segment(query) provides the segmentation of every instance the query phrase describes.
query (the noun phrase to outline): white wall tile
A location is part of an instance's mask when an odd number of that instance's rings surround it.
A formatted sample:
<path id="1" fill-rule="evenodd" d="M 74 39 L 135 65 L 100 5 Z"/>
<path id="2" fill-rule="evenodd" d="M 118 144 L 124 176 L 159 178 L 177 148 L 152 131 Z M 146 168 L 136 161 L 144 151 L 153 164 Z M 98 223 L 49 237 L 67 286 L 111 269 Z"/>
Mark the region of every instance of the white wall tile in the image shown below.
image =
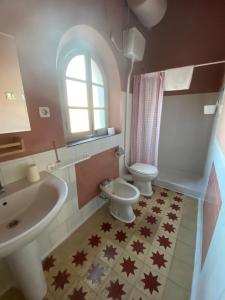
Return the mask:
<path id="1" fill-rule="evenodd" d="M 62 224 L 63 223 L 74 214 L 74 207 L 72 201 L 67 201 L 69 202 L 66 202 L 59 213 L 57 217 L 58 224 Z"/>
<path id="2" fill-rule="evenodd" d="M 3 178 L 3 184 L 5 184 L 5 185 L 23 178 L 26 177 L 27 168 L 29 165 L 34 163 L 33 157 L 32 156 L 28 156 L 23 158 L 22 158 L 5 162 L 1 163 L 0 164 L 1 173 Z"/>
<path id="3" fill-rule="evenodd" d="M 41 153 L 40 153 L 33 155 L 33 159 L 36 164 L 37 164 L 39 172 L 40 171 L 47 170 L 47 166 L 50 164 L 54 163 L 56 160 L 55 155 L 53 150 Z"/>
<path id="4" fill-rule="evenodd" d="M 62 242 L 67 235 L 68 234 L 68 230 L 67 225 L 66 223 L 63 223 L 59 225 L 54 228 L 54 230 L 52 230 L 49 234 L 50 241 L 52 245 L 57 245 Z"/>

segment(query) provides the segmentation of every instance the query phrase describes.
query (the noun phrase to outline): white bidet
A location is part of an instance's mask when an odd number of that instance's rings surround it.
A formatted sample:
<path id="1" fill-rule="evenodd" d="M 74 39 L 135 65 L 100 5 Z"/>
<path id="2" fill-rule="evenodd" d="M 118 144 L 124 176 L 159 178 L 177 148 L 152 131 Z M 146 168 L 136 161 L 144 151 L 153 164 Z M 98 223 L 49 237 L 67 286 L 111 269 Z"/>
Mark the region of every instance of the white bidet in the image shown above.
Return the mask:
<path id="1" fill-rule="evenodd" d="M 140 195 L 140 193 L 138 189 L 134 186 L 128 183 L 124 180 L 123 179 L 118 177 L 119 178 L 117 178 L 113 180 L 107 180 L 103 182 L 100 186 L 100 188 L 106 195 L 110 200 L 110 212 L 112 216 L 121 221 L 127 223 L 132 223 L 135 219 L 135 215 L 132 208 L 132 205 L 138 202 Z"/>

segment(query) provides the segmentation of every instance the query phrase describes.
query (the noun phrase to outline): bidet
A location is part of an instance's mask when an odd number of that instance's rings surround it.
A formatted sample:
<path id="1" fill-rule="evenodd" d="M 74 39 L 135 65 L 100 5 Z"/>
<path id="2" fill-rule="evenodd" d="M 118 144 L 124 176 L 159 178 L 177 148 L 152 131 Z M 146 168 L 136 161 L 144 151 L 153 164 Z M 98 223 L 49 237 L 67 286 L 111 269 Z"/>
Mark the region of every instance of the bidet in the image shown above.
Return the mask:
<path id="1" fill-rule="evenodd" d="M 110 214 L 117 219 L 123 222 L 128 223 L 132 223 L 135 219 L 135 215 L 132 208 L 132 205 L 138 202 L 140 195 L 140 193 L 138 189 L 121 178 L 117 178 L 115 179 L 105 180 L 100 186 L 100 188 L 107 196 L 110 200 Z"/>

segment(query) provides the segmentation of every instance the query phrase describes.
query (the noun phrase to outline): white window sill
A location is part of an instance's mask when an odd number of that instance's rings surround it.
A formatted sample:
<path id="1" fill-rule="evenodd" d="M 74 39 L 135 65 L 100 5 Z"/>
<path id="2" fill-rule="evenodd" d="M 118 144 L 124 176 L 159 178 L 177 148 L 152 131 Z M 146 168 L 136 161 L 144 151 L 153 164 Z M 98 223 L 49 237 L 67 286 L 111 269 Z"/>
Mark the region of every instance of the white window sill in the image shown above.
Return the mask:
<path id="1" fill-rule="evenodd" d="M 96 136 L 85 138 L 73 141 L 67 142 L 67 147 L 71 147 L 85 143 L 91 142 L 94 141 L 101 139 L 104 139 L 105 138 L 114 136 L 120 134 L 120 132 L 117 133 L 113 135 L 109 135 L 105 134 L 107 135 Z"/>

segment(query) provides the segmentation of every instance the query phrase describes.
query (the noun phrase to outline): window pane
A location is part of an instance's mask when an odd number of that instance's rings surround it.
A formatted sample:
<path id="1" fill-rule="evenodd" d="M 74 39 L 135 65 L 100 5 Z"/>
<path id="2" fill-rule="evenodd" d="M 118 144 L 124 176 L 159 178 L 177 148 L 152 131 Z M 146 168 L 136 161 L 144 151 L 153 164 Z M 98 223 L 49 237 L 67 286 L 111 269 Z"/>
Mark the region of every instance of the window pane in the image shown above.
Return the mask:
<path id="1" fill-rule="evenodd" d="M 71 106 L 86 107 L 88 106 L 87 95 L 87 88 L 86 83 L 80 82 L 78 81 L 66 80 L 67 92 L 68 105 Z"/>
<path id="2" fill-rule="evenodd" d="M 78 55 L 71 59 L 71 60 L 68 65 L 67 68 L 66 72 L 66 76 L 69 77 L 82 80 L 86 80 L 85 62 L 85 56 L 83 55 Z"/>
<path id="3" fill-rule="evenodd" d="M 93 85 L 92 87 L 93 99 L 93 104 L 95 108 L 104 108 L 105 104 L 104 106 L 104 88 L 102 87 L 97 86 Z"/>
<path id="4" fill-rule="evenodd" d="M 100 109 L 96 110 L 95 108 L 94 113 L 94 129 L 97 130 L 103 128 L 105 128 L 105 110 L 98 110 Z"/>
<path id="5" fill-rule="evenodd" d="M 92 75 L 92 82 L 97 84 L 104 85 L 102 74 L 98 66 L 93 59 L 91 59 L 91 63 Z"/>
<path id="6" fill-rule="evenodd" d="M 70 123 L 71 128 L 71 132 L 74 133 L 85 132 L 90 130 L 89 123 L 88 109 L 69 109 Z"/>

